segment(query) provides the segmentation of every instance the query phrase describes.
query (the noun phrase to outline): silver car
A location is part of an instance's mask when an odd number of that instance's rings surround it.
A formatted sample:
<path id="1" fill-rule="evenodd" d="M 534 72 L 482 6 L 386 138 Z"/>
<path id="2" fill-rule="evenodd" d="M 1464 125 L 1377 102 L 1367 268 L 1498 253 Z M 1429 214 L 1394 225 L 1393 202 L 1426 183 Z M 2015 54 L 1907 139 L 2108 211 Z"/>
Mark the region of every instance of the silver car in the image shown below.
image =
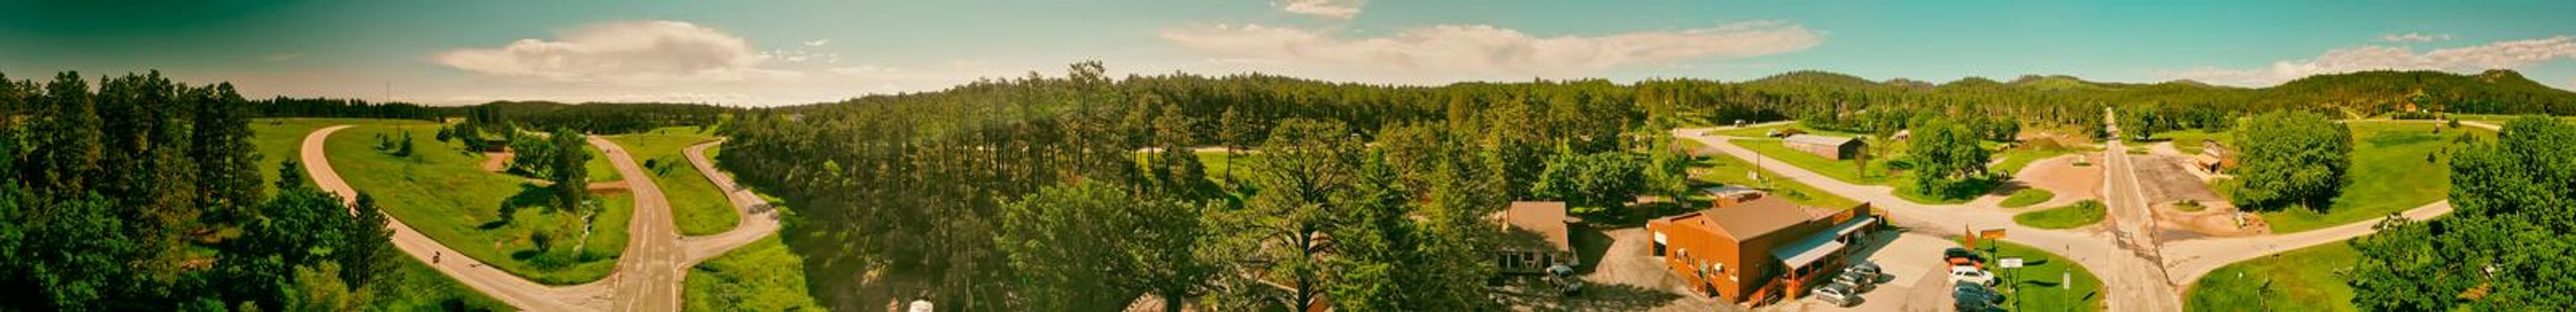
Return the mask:
<path id="1" fill-rule="evenodd" d="M 1874 279 L 1863 273 L 1855 272 L 1845 272 L 1847 273 L 1837 275 L 1832 279 L 1831 284 L 1845 286 L 1857 292 L 1868 292 L 1874 290 L 1875 286 Z"/>
<path id="2" fill-rule="evenodd" d="M 1856 305 L 1860 300 L 1858 293 L 1854 291 L 1848 286 L 1839 283 L 1835 284 L 1830 284 L 1817 288 L 1812 292 L 1811 297 L 1838 307 L 1848 307 Z"/>

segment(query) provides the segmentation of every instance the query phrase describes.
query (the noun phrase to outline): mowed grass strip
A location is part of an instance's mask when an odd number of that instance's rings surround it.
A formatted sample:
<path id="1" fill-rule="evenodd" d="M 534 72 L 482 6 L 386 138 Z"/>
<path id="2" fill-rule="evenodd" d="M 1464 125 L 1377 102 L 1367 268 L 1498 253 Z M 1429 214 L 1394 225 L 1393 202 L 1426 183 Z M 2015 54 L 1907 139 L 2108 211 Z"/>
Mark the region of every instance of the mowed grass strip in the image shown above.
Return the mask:
<path id="1" fill-rule="evenodd" d="M 2359 311 L 2351 303 L 2355 291 L 2335 272 L 2347 270 L 2358 263 L 2362 254 L 2344 242 L 2333 242 L 2252 259 L 2221 267 L 2203 276 L 2186 291 L 2186 311 Z"/>
<path id="2" fill-rule="evenodd" d="M 2445 199 L 2451 187 L 2448 151 L 2456 151 L 2462 144 L 2456 143 L 2461 135 L 2474 135 L 2480 140 L 2494 140 L 2495 131 L 2475 127 L 2443 128 L 2436 134 L 2437 123 L 2375 121 L 2346 123 L 2354 135 L 2352 163 L 2345 177 L 2346 186 L 2323 214 L 2296 207 L 2260 214 L 2275 233 L 2293 233 L 2359 222 L 2366 222 Z"/>
<path id="3" fill-rule="evenodd" d="M 1850 160 L 1837 160 L 1789 148 L 1779 139 L 1733 139 L 1731 143 L 1755 152 L 1765 157 L 1764 162 L 1783 162 L 1848 183 L 1868 185 L 1885 185 L 1891 182 L 1903 180 L 1898 177 L 1902 172 L 1889 170 L 1884 160 L 1871 160 L 1868 165 L 1870 174 L 1865 174 Z"/>
<path id="4" fill-rule="evenodd" d="M 540 283 L 562 285 L 600 280 L 615 268 L 615 260 L 627 243 L 626 227 L 634 208 L 632 197 L 622 192 L 598 197 L 604 210 L 579 254 L 556 258 L 544 257 L 537 251 L 534 232 L 549 231 L 563 234 L 552 239 L 567 242 L 580 237 L 580 214 L 550 208 L 553 190 L 530 183 L 522 177 L 484 171 L 478 166 L 485 156 L 462 150 L 461 143 L 440 143 L 422 133 L 433 135 L 438 125 L 424 123 L 401 125 L 368 125 L 351 128 L 332 135 L 325 146 L 335 169 L 353 188 L 374 197 L 391 215 L 429 237 L 472 258 Z M 375 134 L 390 134 L 412 130 L 416 138 L 431 139 L 415 142 L 415 154 L 403 158 L 372 148 Z M 503 211 L 509 211 L 511 218 L 504 222 Z"/>
<path id="5" fill-rule="evenodd" d="M 2016 208 L 2025 207 L 2049 201 L 2056 195 L 2043 189 L 2031 188 L 2026 188 L 2014 192 L 1999 204 L 2005 208 Z"/>
<path id="6" fill-rule="evenodd" d="M 653 181 L 660 187 L 671 207 L 676 226 L 683 235 L 694 236 L 716 234 L 732 229 L 740 222 L 740 217 L 720 189 L 705 177 L 686 157 L 684 150 L 693 145 L 716 140 L 715 137 L 690 134 L 637 134 L 608 137 L 612 141 L 628 151 L 630 155 L 638 158 L 637 162 L 645 166 Z"/>
<path id="7" fill-rule="evenodd" d="M 1780 196 L 1802 205 L 1835 209 L 1843 209 L 1857 206 L 1860 202 L 1789 179 L 1782 178 L 1776 173 L 1757 168 L 1752 163 L 1727 154 L 1717 153 L 1713 155 L 1699 158 L 1689 170 L 1692 178 L 1704 182 L 1725 185 L 1749 186 L 1759 188 L 1767 186 L 1774 195 Z M 1767 183 L 1753 179 L 1749 173 L 1758 171 Z"/>
<path id="8" fill-rule="evenodd" d="M 500 311 L 513 309 L 509 305 L 474 290 L 450 277 L 438 272 L 419 260 L 406 255 L 394 255 L 395 268 L 388 274 L 380 275 L 377 280 L 366 287 L 374 299 L 370 302 L 372 310 L 379 311 Z"/>
<path id="9" fill-rule="evenodd" d="M 2084 200 L 2068 206 L 2037 211 L 2024 212 L 2015 215 L 2013 219 L 2017 223 L 2035 228 L 2050 229 L 2064 229 L 2081 227 L 2098 223 L 2106 217 L 2106 208 L 2101 202 L 2090 200 Z"/>
<path id="10" fill-rule="evenodd" d="M 803 256 L 792 252 L 777 236 L 772 235 L 694 266 L 685 278 L 684 299 L 686 311 L 823 311 L 809 292 Z"/>
<path id="11" fill-rule="evenodd" d="M 1995 266 L 1989 267 L 1996 276 L 2005 280 L 1996 287 L 1997 291 L 2005 294 L 2007 301 L 1998 306 L 2026 311 L 2098 311 L 2103 309 L 2103 300 L 2107 293 L 2102 292 L 2102 281 L 2082 265 L 2068 258 L 2025 245 L 2010 242 L 1996 241 L 1996 259 L 2022 257 L 2025 265 L 2018 269 L 2006 269 Z"/>

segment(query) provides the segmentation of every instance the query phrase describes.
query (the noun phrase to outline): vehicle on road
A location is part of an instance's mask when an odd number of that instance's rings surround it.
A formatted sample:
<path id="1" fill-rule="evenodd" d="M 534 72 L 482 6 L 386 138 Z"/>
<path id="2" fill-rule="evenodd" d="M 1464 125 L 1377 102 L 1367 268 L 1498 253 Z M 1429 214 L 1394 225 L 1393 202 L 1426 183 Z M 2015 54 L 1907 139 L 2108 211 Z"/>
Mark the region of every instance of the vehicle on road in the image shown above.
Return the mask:
<path id="1" fill-rule="evenodd" d="M 1856 305 L 1860 299 L 1855 291 L 1849 287 L 1841 284 L 1829 284 L 1816 289 L 1811 293 L 1811 297 L 1838 307 L 1848 307 Z"/>
<path id="2" fill-rule="evenodd" d="M 1981 285 L 1982 286 L 1992 285 L 1997 282 L 1995 278 L 1990 272 L 1973 267 L 1961 266 L 1955 266 L 1951 268 L 1950 276 L 1950 280 L 1957 283 Z"/>

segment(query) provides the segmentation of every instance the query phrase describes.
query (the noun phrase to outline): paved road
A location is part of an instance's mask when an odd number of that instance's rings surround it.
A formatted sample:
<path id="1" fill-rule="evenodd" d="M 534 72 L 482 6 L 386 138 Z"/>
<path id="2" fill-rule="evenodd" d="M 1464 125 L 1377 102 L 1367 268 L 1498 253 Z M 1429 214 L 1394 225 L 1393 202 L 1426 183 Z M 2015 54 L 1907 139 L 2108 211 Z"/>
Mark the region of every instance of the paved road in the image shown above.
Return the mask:
<path id="1" fill-rule="evenodd" d="M 388 218 L 397 248 L 470 287 L 520 309 L 542 311 L 680 311 L 684 277 L 690 265 L 749 242 L 778 229 L 774 213 L 764 213 L 762 218 L 747 218 L 744 226 L 716 236 L 684 239 L 677 234 L 666 199 L 649 176 L 623 149 L 604 138 L 593 136 L 587 142 L 601 149 L 628 183 L 637 205 L 628 229 L 630 240 L 627 250 L 620 256 L 616 271 L 601 281 L 569 286 L 549 286 L 535 283 L 465 256 L 417 232 L 397 218 Z M 336 125 L 314 131 L 303 139 L 300 156 L 314 182 L 325 190 L 353 200 L 356 193 L 332 168 L 324 148 L 329 135 L 351 125 Z M 701 152 L 713 142 L 691 147 L 686 153 L 708 179 L 725 188 L 739 213 L 750 211 L 764 202 L 751 196 L 706 162 Z"/>
<path id="2" fill-rule="evenodd" d="M 2157 311 L 2181 311 L 2179 283 L 2173 283 L 2161 261 L 2164 257 L 2157 236 L 2155 214 L 2139 183 L 2135 161 L 2129 155 L 2112 110 L 2105 108 L 2105 125 L 2113 135 L 2101 157 L 2105 166 L 2103 200 L 2106 207 L 2106 221 L 2110 223 L 2111 234 L 2120 248 L 2130 252 L 2131 256 L 2113 261 L 2121 263 L 2108 267 L 2086 265 L 2105 278 L 2107 291 L 2113 294 L 2106 303 L 2114 310 Z"/>
<path id="3" fill-rule="evenodd" d="M 717 169 L 712 161 L 705 156 L 704 151 L 724 142 L 720 139 L 694 145 L 684 149 L 684 153 L 693 166 L 725 194 L 741 221 L 734 229 L 713 235 L 690 237 L 683 240 L 689 253 L 685 263 L 692 265 L 720 255 L 724 252 L 758 240 L 776 232 L 780 227 L 779 214 L 768 206 L 768 202 L 754 194 L 747 188 L 737 185 L 730 175 Z"/>

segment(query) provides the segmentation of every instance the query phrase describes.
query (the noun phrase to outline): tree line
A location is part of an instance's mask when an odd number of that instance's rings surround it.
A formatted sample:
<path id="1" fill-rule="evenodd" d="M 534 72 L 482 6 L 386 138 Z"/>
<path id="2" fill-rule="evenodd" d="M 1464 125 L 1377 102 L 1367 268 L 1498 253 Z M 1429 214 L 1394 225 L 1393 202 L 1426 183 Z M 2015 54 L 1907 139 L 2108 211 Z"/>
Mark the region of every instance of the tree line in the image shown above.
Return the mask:
<path id="1" fill-rule="evenodd" d="M 680 126 L 712 126 L 723 115 L 737 109 L 704 104 L 661 103 L 588 103 L 572 104 L 538 101 L 501 101 L 465 106 L 429 106 L 398 102 L 372 103 L 358 99 L 297 98 L 281 97 L 250 102 L 256 117 L 316 117 L 404 119 L 439 121 L 448 118 L 462 118 L 499 121 L 511 125 L 542 129 L 568 128 L 585 133 L 608 134 L 646 132 L 657 128 Z"/>
<path id="2" fill-rule="evenodd" d="M 384 216 L 363 193 L 349 206 L 342 198 L 305 185 L 294 161 L 287 162 L 275 195 L 266 192 L 256 168 L 261 157 L 252 146 L 249 124 L 255 108 L 228 84 L 193 86 L 163 78 L 160 73 L 99 78 L 95 87 L 77 73 L 66 72 L 45 83 L 0 77 L 0 104 L 13 118 L 0 118 L 0 161 L 12 170 L 0 176 L 0 260 L 0 310 L 351 310 L 388 289 L 379 281 L 393 259 Z"/>

